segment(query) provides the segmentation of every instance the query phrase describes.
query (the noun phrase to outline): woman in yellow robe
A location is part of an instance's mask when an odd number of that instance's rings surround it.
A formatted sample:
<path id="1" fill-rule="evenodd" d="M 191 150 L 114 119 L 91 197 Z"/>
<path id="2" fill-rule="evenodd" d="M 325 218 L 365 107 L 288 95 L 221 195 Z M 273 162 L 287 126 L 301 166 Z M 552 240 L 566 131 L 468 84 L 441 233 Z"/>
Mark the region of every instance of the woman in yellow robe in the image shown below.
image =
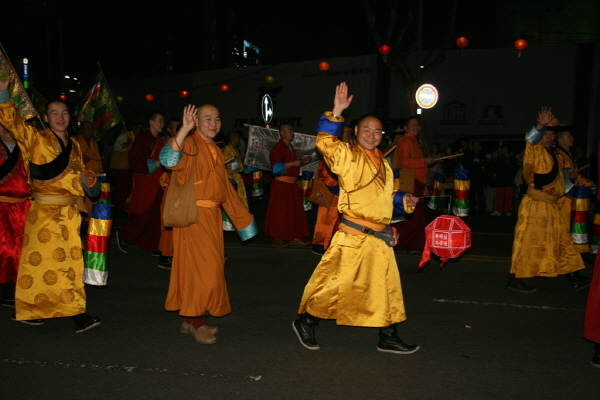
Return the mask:
<path id="1" fill-rule="evenodd" d="M 520 204 L 514 238 L 510 274 L 508 285 L 509 289 L 526 293 L 533 293 L 536 289 L 524 283 L 520 278 L 528 278 L 537 276 L 554 277 L 584 269 L 584 264 L 568 232 L 562 228 L 561 215 L 558 204 L 559 198 L 565 194 L 565 184 L 566 178 L 560 168 L 560 164 L 551 148 L 555 133 L 545 127 L 553 118 L 550 108 L 544 108 L 539 113 L 538 122 L 526 135 L 526 147 L 523 166 L 524 179 L 528 186 L 527 193 Z"/>
<path id="2" fill-rule="evenodd" d="M 338 209 L 343 215 L 339 228 L 305 288 L 298 312 L 302 316 L 291 325 L 302 345 L 315 351 L 320 348 L 314 337 L 314 328 L 321 318 L 336 319 L 336 324 L 369 327 L 380 327 L 378 351 L 408 354 L 417 351 L 420 346 L 404 344 L 397 336 L 396 324 L 406 319 L 398 267 L 392 247 L 383 240 L 372 235 L 381 233 L 391 221 L 393 211 L 412 212 L 418 200 L 405 192 L 393 192 L 393 177 L 391 167 L 376 149 L 381 141 L 382 127 L 380 120 L 370 115 L 362 118 L 355 129 L 358 145 L 345 144 L 336 137 L 342 135 L 343 119 L 339 116 L 351 103 L 346 84 L 337 85 L 333 113 L 327 112 L 321 118 L 318 128 L 317 147 L 331 171 L 338 175 L 339 187 Z"/>
<path id="3" fill-rule="evenodd" d="M 16 140 L 22 152 L 30 186 L 35 192 L 24 229 L 23 246 L 18 273 L 15 298 L 16 320 L 37 324 L 42 324 L 44 319 L 73 316 L 78 333 L 101 324 L 99 319 L 86 314 L 86 297 L 82 278 L 84 266 L 79 232 L 81 219 L 76 202 L 84 193 L 95 181 L 91 172 L 84 175 L 85 168 L 79 146 L 66 132 L 69 121 L 69 112 L 65 103 L 52 101 L 47 107 L 47 121 L 52 129 L 38 130 L 23 122 L 13 102 L 9 99 L 6 82 L 0 84 L 0 124 L 9 130 Z M 99 184 L 94 186 L 97 195 L 100 188 Z"/>

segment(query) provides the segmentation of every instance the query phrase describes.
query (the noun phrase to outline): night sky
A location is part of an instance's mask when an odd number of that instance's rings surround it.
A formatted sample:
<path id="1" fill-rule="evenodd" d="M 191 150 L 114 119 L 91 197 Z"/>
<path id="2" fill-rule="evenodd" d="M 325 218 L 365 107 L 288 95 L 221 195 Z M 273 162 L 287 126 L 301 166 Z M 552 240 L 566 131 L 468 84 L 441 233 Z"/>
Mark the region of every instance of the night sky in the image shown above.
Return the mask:
<path id="1" fill-rule="evenodd" d="M 0 42 L 19 71 L 22 57 L 28 57 L 30 64 L 30 79 L 45 96 L 54 97 L 69 84 L 60 81 L 64 75 L 77 76 L 85 87 L 97 71 L 96 62 L 100 63 L 108 80 L 115 80 L 180 73 L 223 67 L 224 63 L 209 61 L 210 49 L 213 44 L 217 52 L 227 50 L 230 38 L 236 36 L 246 39 L 261 49 L 261 64 L 266 65 L 297 61 L 362 55 L 376 53 L 377 49 L 368 28 L 364 9 L 361 0 L 335 1 L 304 1 L 300 2 L 280 1 L 203 0 L 197 1 L 137 1 L 11 0 L 0 27 Z M 490 36 L 489 25 L 472 16 L 490 12 L 496 2 L 460 1 L 455 36 L 480 37 L 479 45 L 483 45 Z M 425 46 L 436 46 L 442 38 L 447 25 L 450 8 L 448 0 L 425 0 Z M 371 1 L 380 16 L 379 30 L 384 33 L 390 1 L 385 0 Z M 166 65 L 172 65 L 172 72 L 167 72 Z"/>

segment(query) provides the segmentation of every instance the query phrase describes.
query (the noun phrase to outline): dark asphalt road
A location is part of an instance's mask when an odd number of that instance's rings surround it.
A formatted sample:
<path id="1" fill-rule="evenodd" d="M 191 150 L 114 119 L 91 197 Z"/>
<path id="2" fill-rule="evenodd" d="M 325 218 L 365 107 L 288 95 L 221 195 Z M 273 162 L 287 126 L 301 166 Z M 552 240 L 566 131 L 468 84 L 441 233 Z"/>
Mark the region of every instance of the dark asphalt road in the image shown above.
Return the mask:
<path id="1" fill-rule="evenodd" d="M 37 327 L 10 321 L 11 308 L 0 309 L 0 399 L 428 399 L 597 399 L 600 392 L 600 371 L 589 366 L 593 345 L 581 339 L 586 292 L 572 292 L 564 278 L 536 278 L 531 281 L 539 290 L 532 295 L 508 291 L 505 286 L 509 265 L 514 219 L 471 216 L 466 220 L 473 230 L 473 247 L 465 256 L 441 269 L 432 262 L 423 273 L 415 273 L 419 258 L 397 252 L 408 318 L 399 328 L 400 338 L 422 346 L 416 354 L 404 356 L 377 352 L 377 329 L 336 326 L 334 321 L 322 321 L 316 333 L 322 350 L 310 352 L 300 345 L 291 329 L 302 291 L 319 259 L 306 248 L 275 249 L 264 236 L 249 245 L 241 246 L 233 233 L 226 233 L 226 274 L 233 310 L 229 316 L 209 321 L 220 328 L 216 346 L 197 344 L 192 336 L 179 333 L 180 317 L 163 309 L 170 271 L 157 268 L 157 258 L 131 245 L 128 254 L 121 253 L 113 242 L 109 287 L 88 289 L 88 311 L 104 320 L 100 327 L 75 335 L 70 319 L 51 320 Z M 258 221 L 264 221 L 264 204 L 250 203 Z M 308 221 L 314 221 L 315 211 L 311 211 Z"/>

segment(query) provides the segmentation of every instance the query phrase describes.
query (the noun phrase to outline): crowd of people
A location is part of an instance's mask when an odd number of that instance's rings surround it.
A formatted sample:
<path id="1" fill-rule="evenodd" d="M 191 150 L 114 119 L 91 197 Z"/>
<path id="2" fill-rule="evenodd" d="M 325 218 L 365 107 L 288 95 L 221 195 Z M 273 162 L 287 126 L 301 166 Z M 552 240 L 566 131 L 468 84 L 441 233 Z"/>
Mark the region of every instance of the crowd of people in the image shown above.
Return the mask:
<path id="1" fill-rule="evenodd" d="M 592 280 L 578 273 L 585 267 L 581 254 L 591 251 L 588 245 L 574 243 L 570 233 L 572 187 L 593 187 L 595 183 L 578 170 L 587 161 L 581 149 L 572 154 L 573 141 L 572 128 L 556 124 L 550 108 L 541 108 L 535 125 L 527 132 L 522 150 L 505 145 L 484 151 L 480 142 L 462 140 L 457 148 L 434 143 L 427 149 L 419 139 L 422 124 L 416 116 L 407 119 L 388 160 L 380 147 L 384 133 L 382 121 L 369 113 L 347 127 L 341 114 L 353 103 L 345 82 L 336 87 L 332 112 L 324 112 L 317 127 L 316 147 L 321 157 L 313 188 L 319 209 L 312 242 L 298 182 L 302 167 L 311 160 L 306 157 L 299 158 L 294 147 L 294 128 L 290 125 L 279 126 L 280 141 L 269 151 L 272 179 L 264 233 L 276 248 L 311 245 L 321 259 L 306 287 L 292 328 L 304 348 L 319 350 L 314 331 L 321 319 L 335 319 L 338 324 L 379 328 L 378 351 L 401 354 L 415 353 L 420 346 L 407 344 L 398 337 L 397 324 L 405 320 L 404 302 L 394 251 L 401 248 L 417 254 L 425 248 L 425 198 L 430 194 L 434 178 L 441 174 L 449 184 L 457 167 L 468 171 L 470 180 L 470 212 L 495 216 L 518 214 L 507 288 L 524 293 L 536 292 L 523 279 L 539 276 L 553 277 L 564 275 L 574 290 L 590 288 L 585 337 L 600 344 L 600 279 L 596 273 Z M 250 212 L 246 190 L 243 133 L 231 131 L 220 144 L 215 139 L 223 131 L 219 109 L 209 104 L 185 107 L 181 117 L 167 120 L 161 112 L 149 112 L 146 123 L 138 125 L 131 131 L 121 128 L 112 148 L 111 161 L 103 160 L 103 153 L 93 138 L 94 125 L 88 121 L 81 122 L 79 135 L 71 137 L 69 105 L 59 100 L 48 102 L 45 120 L 49 128 L 40 130 L 22 121 L 7 93 L 8 82 L 0 82 L 0 205 L 5 249 L 0 259 L 0 278 L 3 305 L 15 306 L 14 320 L 37 326 L 51 318 L 72 317 L 77 334 L 102 324 L 99 318 L 88 314 L 83 279 L 86 222 L 100 193 L 100 177 L 108 172 L 113 182 L 114 210 L 128 212 L 124 225 L 114 233 L 118 248 L 125 253 L 134 245 L 158 257 L 158 267 L 170 269 L 170 281 L 164 309 L 179 312 L 183 319 L 179 330 L 203 344 L 215 344 L 218 327 L 208 325 L 207 317 L 222 317 L 231 311 L 224 270 L 225 258 L 223 230 L 227 221 L 245 242 L 258 234 L 257 224 Z M 596 345 L 592 364 L 600 368 L 600 345 Z"/>

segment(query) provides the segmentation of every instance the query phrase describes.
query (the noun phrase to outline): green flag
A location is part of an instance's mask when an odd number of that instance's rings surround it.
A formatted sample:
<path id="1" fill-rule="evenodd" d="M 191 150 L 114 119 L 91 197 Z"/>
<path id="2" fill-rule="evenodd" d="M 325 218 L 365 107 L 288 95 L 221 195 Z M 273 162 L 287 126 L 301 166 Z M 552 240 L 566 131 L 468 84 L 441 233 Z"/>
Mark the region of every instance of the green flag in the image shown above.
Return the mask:
<path id="1" fill-rule="evenodd" d="M 95 139 L 99 140 L 105 132 L 123 120 L 111 93 L 107 82 L 101 68 L 92 87 L 83 97 L 79 114 L 80 121 L 90 121 L 94 125 L 95 131 Z"/>

